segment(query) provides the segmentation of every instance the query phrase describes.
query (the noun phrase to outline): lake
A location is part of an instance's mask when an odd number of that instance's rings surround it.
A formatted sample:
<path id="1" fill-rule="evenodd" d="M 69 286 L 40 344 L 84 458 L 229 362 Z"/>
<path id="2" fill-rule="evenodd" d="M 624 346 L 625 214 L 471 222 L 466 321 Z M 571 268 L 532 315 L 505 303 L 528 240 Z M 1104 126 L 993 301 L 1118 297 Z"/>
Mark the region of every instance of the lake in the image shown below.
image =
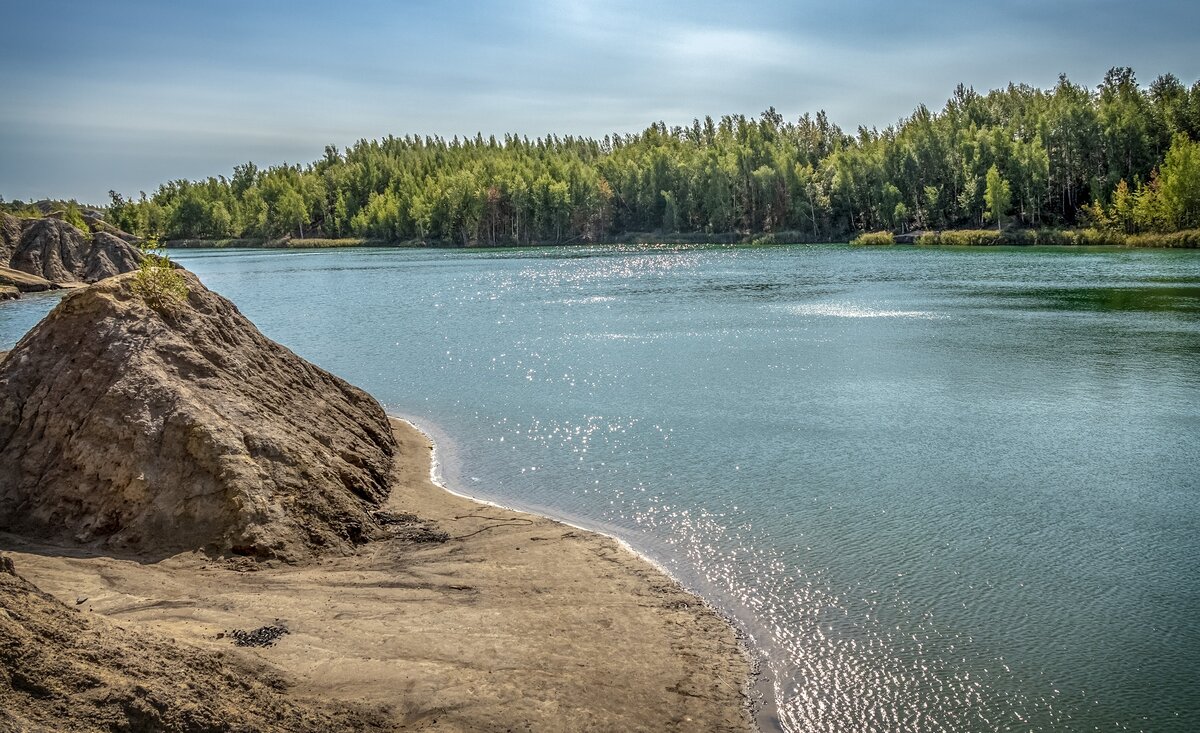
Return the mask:
<path id="1" fill-rule="evenodd" d="M 1048 248 L 952 249 L 788 245 L 765 247 L 583 247 L 487 251 L 377 249 L 177 252 L 173 257 L 239 306 L 267 335 L 375 395 L 391 413 L 410 417 L 437 438 L 445 481 L 455 490 L 611 532 L 656 561 L 742 625 L 763 661 L 762 687 L 772 700 L 759 722 L 796 731 L 1191 731 L 1200 721 L 1200 252 Z M 55 302 L 44 298 L 0 306 L 0 348 L 7 348 Z"/>

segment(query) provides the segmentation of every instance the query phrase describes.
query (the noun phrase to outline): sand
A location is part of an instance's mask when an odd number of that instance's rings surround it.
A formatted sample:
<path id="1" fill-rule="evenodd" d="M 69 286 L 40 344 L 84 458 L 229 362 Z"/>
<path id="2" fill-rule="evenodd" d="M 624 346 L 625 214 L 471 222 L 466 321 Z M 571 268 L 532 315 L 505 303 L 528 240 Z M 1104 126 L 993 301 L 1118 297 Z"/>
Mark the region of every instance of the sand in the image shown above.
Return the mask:
<path id="1" fill-rule="evenodd" d="M 23 577 L 68 604 L 105 617 L 128 629 L 150 630 L 182 642 L 266 662 L 294 683 L 289 695 L 384 707 L 400 729 L 461 730 L 745 731 L 755 727 L 745 701 L 751 666 L 729 624 L 659 570 L 612 539 L 537 516 L 482 504 L 444 491 L 429 478 L 433 447 L 426 436 L 405 422 L 393 421 L 400 448 L 389 511 L 418 515 L 449 538 L 440 543 L 420 534 L 366 544 L 357 554 L 300 565 L 215 560 L 191 552 L 152 563 L 36 544 L 0 534 L 0 546 L 11 553 Z M 282 624 L 291 632 L 267 648 L 235 648 L 225 631 Z"/>

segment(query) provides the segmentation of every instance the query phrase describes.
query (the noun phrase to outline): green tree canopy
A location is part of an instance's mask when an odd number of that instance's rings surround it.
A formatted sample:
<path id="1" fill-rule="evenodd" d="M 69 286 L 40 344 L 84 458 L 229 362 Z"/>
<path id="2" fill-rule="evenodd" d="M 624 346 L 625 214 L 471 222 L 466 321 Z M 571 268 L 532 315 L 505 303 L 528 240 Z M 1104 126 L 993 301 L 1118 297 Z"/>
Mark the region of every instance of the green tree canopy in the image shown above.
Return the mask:
<path id="1" fill-rule="evenodd" d="M 594 241 L 629 232 L 734 233 L 787 232 L 796 239 L 842 238 L 864 230 L 972 227 L 1011 216 L 1018 226 L 1070 226 L 1087 219 L 1130 230 L 1196 227 L 1194 153 L 1200 129 L 1200 82 L 1187 86 L 1169 73 L 1142 87 L 1131 69 L 1116 67 L 1094 91 L 1063 77 L 1049 90 L 1014 84 L 982 94 L 960 84 L 939 111 L 918 105 L 911 116 L 883 129 L 859 127 L 850 134 L 831 122 L 823 112 L 789 120 L 772 107 L 756 118 L 738 114 L 672 127 L 657 121 L 638 134 L 610 134 L 601 139 L 551 135 L 531 140 L 522 136 L 451 138 L 412 135 L 361 141 L 344 149 L 327 145 L 323 156 L 308 165 L 237 165 L 228 177 L 164 183 L 153 195 L 135 200 L 113 192 L 110 214 L 114 223 L 138 234 L 159 234 L 165 238 L 202 237 L 346 236 L 486 245 Z"/>
<path id="2" fill-rule="evenodd" d="M 1002 228 L 1002 218 L 1011 209 L 1011 187 L 1000 172 L 997 166 L 993 164 L 988 170 L 986 177 L 986 189 L 985 198 L 987 206 L 987 215 L 996 222 L 998 230 Z"/>

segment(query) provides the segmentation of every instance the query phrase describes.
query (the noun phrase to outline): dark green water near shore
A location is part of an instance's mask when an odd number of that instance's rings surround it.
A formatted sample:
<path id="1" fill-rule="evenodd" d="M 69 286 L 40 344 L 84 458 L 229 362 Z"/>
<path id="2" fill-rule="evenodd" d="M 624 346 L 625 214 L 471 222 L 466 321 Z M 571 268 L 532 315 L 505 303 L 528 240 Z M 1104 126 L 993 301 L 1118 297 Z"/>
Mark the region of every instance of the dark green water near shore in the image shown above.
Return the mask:
<path id="1" fill-rule="evenodd" d="M 240 307 L 269 336 L 376 395 L 389 410 L 435 427 L 451 488 L 613 531 L 743 622 L 764 658 L 782 726 L 796 731 L 1194 731 L 1200 723 L 1200 252 L 1056 249 L 860 249 L 831 245 L 762 247 L 601 247 L 472 252 L 419 250 L 189 251 L 175 258 Z M 7 348 L 32 322 L 36 309 L 7 317 L 1 306 L 0 348 Z"/>

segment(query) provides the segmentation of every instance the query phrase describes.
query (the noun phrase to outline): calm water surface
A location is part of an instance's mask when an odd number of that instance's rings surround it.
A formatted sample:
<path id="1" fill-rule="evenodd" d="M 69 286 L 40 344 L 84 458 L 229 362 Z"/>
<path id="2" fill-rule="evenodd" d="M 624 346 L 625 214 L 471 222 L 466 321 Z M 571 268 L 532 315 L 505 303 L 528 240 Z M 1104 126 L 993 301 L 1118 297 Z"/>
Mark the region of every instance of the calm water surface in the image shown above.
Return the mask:
<path id="1" fill-rule="evenodd" d="M 1200 721 L 1200 253 L 1155 251 L 855 249 L 839 245 L 762 248 L 607 247 L 489 252 L 398 250 L 186 252 L 175 257 L 241 308 L 267 335 L 375 394 L 388 409 L 434 427 L 452 488 L 615 532 L 742 622 L 764 659 L 765 681 L 777 705 L 762 721 L 796 731 L 1192 731 Z M 0 349 L 10 345 L 52 301 L 37 310 L 0 311 Z"/>

